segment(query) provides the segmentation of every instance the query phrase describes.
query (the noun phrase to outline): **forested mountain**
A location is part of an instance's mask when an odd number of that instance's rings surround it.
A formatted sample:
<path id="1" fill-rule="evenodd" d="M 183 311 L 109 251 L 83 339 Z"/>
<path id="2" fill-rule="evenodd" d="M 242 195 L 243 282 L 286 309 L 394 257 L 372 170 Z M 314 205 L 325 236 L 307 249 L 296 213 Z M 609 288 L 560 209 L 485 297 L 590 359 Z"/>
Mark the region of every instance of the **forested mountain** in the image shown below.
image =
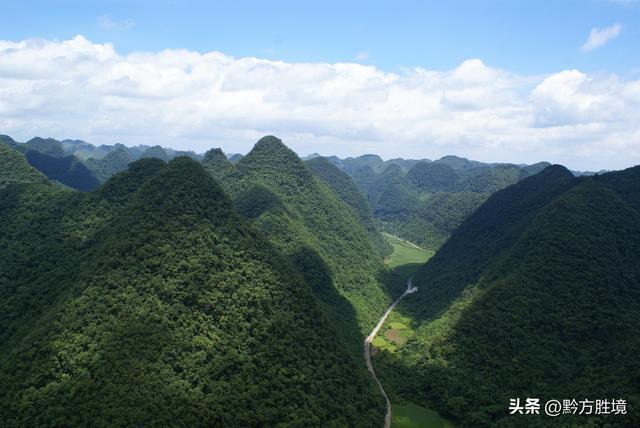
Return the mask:
<path id="1" fill-rule="evenodd" d="M 20 153 L 9 146 L 2 140 L 0 143 L 0 165 L 3 165 L 0 169 L 0 189 L 12 184 L 37 183 L 48 185 L 48 180 L 44 175 L 29 165 L 25 157 Z"/>
<path id="2" fill-rule="evenodd" d="M 233 171 L 234 167 L 230 160 L 229 161 L 220 148 L 215 148 L 206 152 L 202 160 L 202 164 L 218 181 Z"/>
<path id="3" fill-rule="evenodd" d="M 152 157 L 167 161 L 176 157 L 185 156 L 198 160 L 202 157 L 191 151 L 179 151 L 159 146 L 147 146 L 143 145 L 130 147 L 120 144 L 95 146 L 84 141 L 67 139 L 61 141 L 51 138 L 36 137 L 24 143 L 20 143 L 5 135 L 0 135 L 1 141 L 25 154 L 30 164 L 50 178 L 72 188 L 83 191 L 90 191 L 113 175 L 126 169 L 129 163 L 142 158 Z"/>
<path id="4" fill-rule="evenodd" d="M 99 186 L 100 182 L 96 176 L 79 159 L 72 155 L 71 156 L 57 157 L 48 155 L 35 150 L 27 150 L 25 154 L 29 164 L 44 174 L 49 178 L 77 190 L 84 191 L 90 191 Z"/>
<path id="5" fill-rule="evenodd" d="M 640 167 L 587 178 L 574 178 L 566 168 L 554 165 L 533 176 L 495 193 L 462 224 L 436 254 L 415 274 L 414 283 L 420 290 L 401 306 L 400 310 L 413 321 L 417 334 L 394 354 L 383 353 L 377 364 L 385 383 L 395 394 L 428 403 L 465 426 L 549 426 L 545 416 L 509 416 L 507 410 L 510 398 L 539 397 L 543 403 L 550 399 L 626 399 L 630 410 L 628 415 L 592 417 L 582 416 L 562 416 L 552 422 L 562 425 L 577 424 L 636 426 L 640 425 L 640 373 L 636 364 L 640 343 L 637 332 L 640 327 Z"/>
<path id="6" fill-rule="evenodd" d="M 434 161 L 426 159 L 416 160 L 394 159 L 386 161 L 375 155 L 365 155 L 355 158 L 340 159 L 334 156 L 326 158 L 334 165 L 351 176 L 360 189 L 366 195 L 378 227 L 389 232 L 429 249 L 438 249 L 461 222 L 494 192 L 540 171 L 550 164 L 543 162 L 532 165 L 498 164 L 489 164 L 449 155 Z"/>
<path id="7" fill-rule="evenodd" d="M 342 200 L 353 208 L 367 231 L 372 245 L 381 257 L 389 255 L 391 251 L 391 246 L 383 238 L 375 225 L 371 210 L 365 197 L 351 178 L 323 157 L 316 157 L 305 162 L 314 175 L 323 180 Z"/>
<path id="8" fill-rule="evenodd" d="M 93 192 L 83 193 L 52 186 L 27 164 L 21 154 L 1 144 L 0 155 L 3 166 L 0 184 L 0 373 L 0 421 L 9 426 L 377 426 L 382 419 L 383 402 L 364 369 L 344 345 L 339 332 L 327 316 L 326 304 L 315 297 L 323 284 L 327 296 L 336 283 L 309 285 L 290 260 L 291 254 L 284 256 L 237 212 L 217 182 L 197 162 L 183 156 L 167 164 L 157 159 L 141 159 Z M 270 188 L 318 192 L 317 202 L 326 201 L 329 212 L 306 213 L 289 194 L 282 196 L 293 216 L 321 224 L 338 219 L 322 219 L 322 215 L 356 216 L 331 198 L 328 188 L 312 177 L 303 163 L 293 161 L 284 174 L 265 181 Z M 235 188 L 242 192 L 251 187 L 248 182 L 271 168 L 282 170 L 282 164 L 268 166 L 269 155 L 290 157 L 286 149 L 264 142 L 243 163 Z M 366 233 L 348 221 L 343 226 L 355 228 L 348 236 L 366 243 L 350 242 L 356 250 L 368 251 Z M 343 258 L 344 270 L 357 269 L 362 261 L 349 258 L 341 241 L 332 249 Z M 333 267 L 331 272 L 317 255 L 307 267 L 319 273 L 343 274 Z M 365 277 L 359 282 L 341 284 L 343 288 L 372 286 Z M 320 251 L 328 251 L 316 236 L 307 236 Z M 258 219 L 255 226 L 266 226 L 268 219 Z M 303 225 L 303 221 L 292 217 L 291 225 Z M 292 229 L 292 233 L 312 233 L 307 230 Z M 266 230 L 274 243 L 277 235 Z"/>
<path id="9" fill-rule="evenodd" d="M 170 158 L 166 151 L 159 145 L 154 146 L 150 147 L 143 152 L 140 158 L 156 158 L 167 162 Z"/>
<path id="10" fill-rule="evenodd" d="M 88 158 L 86 161 L 87 166 L 92 170 L 100 181 L 104 182 L 116 173 L 126 170 L 129 164 L 134 161 L 134 157 L 131 152 L 123 145 L 117 144 L 114 149 L 101 158 Z"/>
<path id="11" fill-rule="evenodd" d="M 91 171 L 75 156 L 66 154 L 60 141 L 52 139 L 34 138 L 25 143 L 17 143 L 11 137 L 5 136 L 0 136 L 1 140 L 14 149 L 19 151 L 25 155 L 27 162 L 52 180 L 59 182 L 69 187 L 84 191 L 89 191 L 95 188 L 99 185 L 99 181 Z"/>
<path id="12" fill-rule="evenodd" d="M 316 177 L 300 158 L 277 138 L 271 136 L 260 139 L 248 154 L 238 161 L 228 174 L 219 180 L 232 197 L 237 210 L 253 221 L 254 225 L 265 234 L 274 245 L 294 262 L 316 294 L 324 303 L 325 310 L 342 329 L 350 344 L 355 344 L 360 355 L 360 338 L 367 334 L 388 302 L 388 297 L 383 291 L 384 270 L 381 256 L 376 253 L 370 242 L 370 237 L 353 208 L 339 198 L 333 190 L 321 179 Z M 354 318 L 360 327 L 360 331 L 352 329 Z"/>

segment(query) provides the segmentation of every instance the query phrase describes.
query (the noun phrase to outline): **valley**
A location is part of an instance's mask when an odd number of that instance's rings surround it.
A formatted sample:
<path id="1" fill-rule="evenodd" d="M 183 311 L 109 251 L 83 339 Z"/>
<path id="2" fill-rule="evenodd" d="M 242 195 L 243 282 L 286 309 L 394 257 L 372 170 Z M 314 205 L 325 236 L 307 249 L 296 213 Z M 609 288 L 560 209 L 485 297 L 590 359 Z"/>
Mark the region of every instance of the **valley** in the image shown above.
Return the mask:
<path id="1" fill-rule="evenodd" d="M 89 417 L 96 425 L 171 425 L 176 418 L 193 426 L 294 426 L 477 427 L 545 424 L 527 414 L 518 420 L 504 414 L 509 397 L 535 392 L 546 397 L 560 396 L 568 386 L 581 395 L 624 397 L 633 409 L 640 401 L 634 357 L 640 350 L 636 329 L 640 327 L 640 167 L 590 176 L 577 176 L 560 165 L 486 164 L 450 156 L 435 161 L 394 159 L 386 162 L 372 155 L 346 159 L 315 157 L 303 160 L 274 135 L 261 138 L 245 156 L 228 156 L 217 147 L 201 155 L 159 147 L 94 146 L 75 140 L 33 139 L 21 144 L 3 135 L 0 142 L 0 300 L 0 417 L 10 425 L 83 425 Z M 593 422 L 633 427 L 637 414 L 593 418 Z M 581 422 L 577 415 L 563 415 L 557 419 L 566 424 Z"/>

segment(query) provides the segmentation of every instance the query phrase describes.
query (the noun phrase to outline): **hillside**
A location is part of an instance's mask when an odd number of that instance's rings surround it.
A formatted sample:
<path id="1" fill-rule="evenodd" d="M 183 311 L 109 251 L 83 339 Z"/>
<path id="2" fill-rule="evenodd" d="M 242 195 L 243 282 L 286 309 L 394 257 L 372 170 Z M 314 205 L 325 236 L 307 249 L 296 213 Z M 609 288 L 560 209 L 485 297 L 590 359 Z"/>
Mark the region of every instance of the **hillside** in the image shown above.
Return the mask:
<path id="1" fill-rule="evenodd" d="M 494 192 L 517 182 L 540 171 L 550 164 L 543 162 L 532 165 L 488 164 L 454 156 L 446 156 L 435 161 L 394 159 L 385 162 L 376 157 L 366 156 L 342 160 L 335 157 L 328 158 L 333 164 L 351 176 L 362 192 L 366 195 L 378 227 L 383 230 L 432 250 L 438 249 L 461 223 Z"/>
<path id="2" fill-rule="evenodd" d="M 232 163 L 227 158 L 220 148 L 215 148 L 206 152 L 201 162 L 204 167 L 215 179 L 219 180 L 228 174 L 232 172 L 234 168 Z"/>
<path id="3" fill-rule="evenodd" d="M 0 419 L 9 426 L 170 426 L 174 425 L 203 426 L 375 426 L 382 418 L 383 405 L 359 364 L 338 343 L 338 332 L 329 324 L 309 286 L 285 258 L 236 212 L 218 184 L 194 160 L 179 158 L 167 164 L 157 159 L 144 159 L 134 163 L 95 192 L 79 193 L 44 184 L 10 184 L 0 190 L 0 335 Z M 24 163 L 12 173 L 24 175 Z"/>
<path id="4" fill-rule="evenodd" d="M 115 174 L 126 170 L 128 166 L 134 159 L 130 151 L 124 145 L 116 145 L 114 149 L 101 158 L 95 158 L 91 157 L 86 160 L 86 164 L 94 173 L 101 182 L 104 182 Z"/>
<path id="5" fill-rule="evenodd" d="M 24 155 L 10 147 L 0 140 L 0 164 L 3 166 L 0 169 L 0 187 L 4 187 L 11 184 L 28 183 L 47 183 L 47 178 L 29 165 Z"/>
<path id="6" fill-rule="evenodd" d="M 373 325 L 376 319 L 383 311 L 389 299 L 383 290 L 384 269 L 381 256 L 372 248 L 367 231 L 361 223 L 357 213 L 337 196 L 322 180 L 314 176 L 302 160 L 277 138 L 269 136 L 261 139 L 248 154 L 237 162 L 231 172 L 219 180 L 234 200 L 234 206 L 254 223 L 276 247 L 290 258 L 313 287 L 315 293 L 325 304 L 325 310 L 335 322 L 341 325 L 347 342 L 360 354 L 360 339 Z M 358 329 L 353 330 L 353 320 L 357 320 Z"/>
<path id="7" fill-rule="evenodd" d="M 331 188 L 341 200 L 353 208 L 362 224 L 366 229 L 373 247 L 381 257 L 388 256 L 391 252 L 391 247 L 382 236 L 376 228 L 371 210 L 365 197 L 358 188 L 351 178 L 323 157 L 316 157 L 305 162 L 313 174 L 319 178 Z"/>
<path id="8" fill-rule="evenodd" d="M 201 156 L 192 151 L 176 150 L 159 146 L 151 146 L 141 145 L 128 147 L 122 144 L 96 146 L 85 141 L 67 139 L 60 141 L 53 138 L 46 138 L 36 137 L 24 143 L 17 142 L 7 135 L 0 135 L 1 141 L 27 155 L 30 164 L 43 173 L 49 178 L 77 190 L 86 191 L 92 190 L 116 173 L 126 170 L 128 164 L 141 158 L 157 158 L 166 162 L 177 157 L 186 156 L 199 161 Z"/>
<path id="9" fill-rule="evenodd" d="M 634 360 L 640 349 L 637 331 L 640 326 L 640 167 L 589 178 L 575 178 L 564 167 L 552 166 L 538 174 L 494 194 L 463 223 L 436 255 L 419 270 L 414 279 L 420 291 L 399 310 L 412 321 L 417 334 L 394 354 L 386 353 L 376 362 L 384 379 L 397 396 L 416 398 L 466 426 L 546 426 L 544 417 L 508 417 L 509 398 L 540 396 L 541 400 L 571 398 L 607 399 L 622 398 L 627 400 L 629 409 L 637 409 L 640 404 L 640 378 Z M 560 424 L 612 422 L 621 426 L 638 426 L 640 414 L 634 410 L 627 416 L 604 416 L 599 420 L 582 416 L 564 416 L 553 421 Z M 409 383 L 398 382 L 406 376 L 413 380 Z"/>
<path id="10" fill-rule="evenodd" d="M 77 158 L 74 155 L 61 157 L 52 156 L 35 150 L 27 150 L 25 154 L 30 165 L 40 171 L 50 179 L 54 180 L 74 189 L 82 191 L 90 191 L 98 187 L 100 183 L 99 179 Z"/>

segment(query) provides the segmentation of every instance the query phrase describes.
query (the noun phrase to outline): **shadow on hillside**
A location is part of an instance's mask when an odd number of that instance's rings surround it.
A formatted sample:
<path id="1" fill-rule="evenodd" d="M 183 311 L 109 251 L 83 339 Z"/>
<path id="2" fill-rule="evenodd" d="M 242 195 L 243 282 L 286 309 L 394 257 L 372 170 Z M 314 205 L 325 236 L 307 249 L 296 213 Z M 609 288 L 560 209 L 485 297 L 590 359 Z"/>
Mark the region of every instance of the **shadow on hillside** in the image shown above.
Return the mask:
<path id="1" fill-rule="evenodd" d="M 67 222 L 89 201 L 84 193 L 62 191 L 53 186 L 19 184 L 0 189 L 0 217 L 7 219 L 0 227 L 0 247 L 5 249 L 0 265 L 3 279 L 0 289 L 0 298 L 3 303 L 0 331 L 0 343 L 12 339 L 13 335 L 28 334 L 31 318 L 40 316 L 63 299 L 70 288 L 64 286 L 76 273 L 78 264 L 75 256 L 79 254 L 83 246 L 82 237 L 68 233 Z"/>
<path id="2" fill-rule="evenodd" d="M 344 340 L 344 344 L 352 351 L 357 350 L 357 354 L 361 354 L 362 335 L 359 329 L 355 309 L 347 299 L 339 293 L 334 284 L 329 267 L 320 255 L 310 247 L 302 247 L 289 256 L 291 260 L 304 279 L 311 287 L 313 293 L 321 303 L 322 309 L 336 327 L 336 336 L 340 341 Z"/>

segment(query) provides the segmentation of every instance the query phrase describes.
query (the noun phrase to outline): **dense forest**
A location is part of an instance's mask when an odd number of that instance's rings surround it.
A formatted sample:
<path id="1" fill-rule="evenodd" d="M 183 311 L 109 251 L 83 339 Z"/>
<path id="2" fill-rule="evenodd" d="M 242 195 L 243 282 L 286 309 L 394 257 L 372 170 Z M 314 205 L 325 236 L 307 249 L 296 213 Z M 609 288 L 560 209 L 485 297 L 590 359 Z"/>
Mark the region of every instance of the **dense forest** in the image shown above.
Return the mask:
<path id="1" fill-rule="evenodd" d="M 436 411 L 463 427 L 550 425 L 546 416 L 508 414 L 511 398 L 627 400 L 628 415 L 594 417 L 562 415 L 551 421 L 560 426 L 640 426 L 640 371 L 635 363 L 640 347 L 640 167 L 595 175 L 572 172 L 559 165 L 486 164 L 449 155 L 437 160 L 382 159 L 374 154 L 344 159 L 314 155 L 303 160 L 275 136 L 263 137 L 247 155 L 227 155 L 217 147 L 201 155 L 159 146 L 93 145 L 82 141 L 35 138 L 24 143 L 0 135 L 0 418 L 5 426 L 381 426 L 384 416 L 384 400 L 362 361 L 362 342 L 391 301 L 403 291 L 410 272 L 418 289 L 393 310 L 406 335 L 392 346 L 375 349 L 374 366 L 393 403 L 411 402 Z M 418 264 L 385 266 L 392 248 L 379 232 L 386 231 L 428 248 Z"/>
<path id="2" fill-rule="evenodd" d="M 81 193 L 52 184 L 30 166 L 23 155 L 0 142 L 0 253 L 0 385 L 0 420 L 8 426 L 271 426 L 377 426 L 382 419 L 383 401 L 364 368 L 360 355 L 354 356 L 327 311 L 327 301 L 317 298 L 319 284 L 309 284 L 290 254 L 283 254 L 249 221 L 238 214 L 220 186 L 198 162 L 182 156 L 168 163 L 152 158 L 138 160 L 91 193 Z M 357 288 L 361 283 L 343 284 L 344 289 Z M 358 236 L 369 246 L 364 230 Z M 325 186 L 312 189 L 329 193 Z M 332 283 L 323 292 L 330 295 Z M 357 331 L 354 314 L 352 330 Z"/>
<path id="3" fill-rule="evenodd" d="M 434 161 L 426 159 L 419 160 L 393 159 L 384 162 L 378 155 L 364 155 L 359 157 L 342 159 L 335 156 L 327 157 L 328 161 L 349 175 L 367 197 L 378 227 L 383 230 L 401 237 L 430 250 L 438 249 L 462 222 L 494 192 L 540 171 L 550 164 L 543 162 L 531 165 L 499 164 L 488 164 L 454 156 L 447 156 Z M 319 159 L 319 155 L 312 155 L 313 160 Z"/>
<path id="4" fill-rule="evenodd" d="M 351 344 L 357 347 L 353 353 L 360 353 L 360 338 L 371 329 L 389 301 L 384 285 L 385 273 L 381 255 L 376 252 L 370 233 L 360 219 L 361 214 L 334 192 L 324 179 L 315 176 L 306 164 L 276 137 L 268 136 L 258 141 L 252 150 L 235 164 L 231 164 L 219 150 L 209 151 L 204 162 L 206 168 L 214 175 L 218 176 L 222 185 L 233 200 L 234 207 L 268 238 L 273 245 L 290 258 L 323 303 L 328 316 L 338 325 Z M 359 326 L 359 330 L 352 330 L 354 318 Z"/>
<path id="5" fill-rule="evenodd" d="M 142 158 L 157 158 L 167 162 L 175 157 L 186 156 L 199 161 L 202 157 L 191 151 L 179 151 L 159 146 L 141 146 L 128 147 L 122 144 L 96 146 L 80 140 L 58 140 L 51 138 L 36 137 L 24 143 L 17 142 L 7 135 L 0 135 L 0 141 L 25 154 L 29 164 L 52 180 L 67 187 L 82 191 L 90 191 L 95 189 L 115 174 L 126 170 L 129 163 Z"/>
<path id="6" fill-rule="evenodd" d="M 493 195 L 462 224 L 436 254 L 415 275 L 414 282 L 420 291 L 400 305 L 399 311 L 412 320 L 416 334 L 395 353 L 381 352 L 376 362 L 385 383 L 396 397 L 409 397 L 431 406 L 465 426 L 548 426 L 550 420 L 544 416 L 509 416 L 507 409 L 510 397 L 538 397 L 542 399 L 626 399 L 630 410 L 629 415 L 592 417 L 580 416 L 561 416 L 552 422 L 559 424 L 576 424 L 638 426 L 640 421 L 637 409 L 640 404 L 640 374 L 636 362 L 640 347 L 637 331 L 640 327 L 640 167 L 586 178 L 576 178 L 565 168 L 554 165 Z"/>

